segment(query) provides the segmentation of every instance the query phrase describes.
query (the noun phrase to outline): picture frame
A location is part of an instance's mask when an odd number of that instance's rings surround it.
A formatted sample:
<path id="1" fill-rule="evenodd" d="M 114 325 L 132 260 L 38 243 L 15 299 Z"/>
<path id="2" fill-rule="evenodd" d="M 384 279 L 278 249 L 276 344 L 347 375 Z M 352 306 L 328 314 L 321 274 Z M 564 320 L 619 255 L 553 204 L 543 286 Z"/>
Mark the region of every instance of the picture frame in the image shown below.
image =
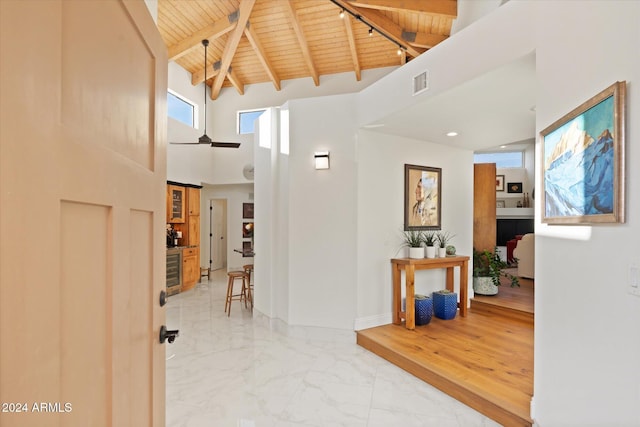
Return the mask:
<path id="1" fill-rule="evenodd" d="M 242 233 L 242 237 L 245 238 L 252 238 L 254 233 L 254 223 L 252 222 L 243 222 Z"/>
<path id="2" fill-rule="evenodd" d="M 510 193 L 522 193 L 523 191 L 521 182 L 514 182 L 512 183 L 508 183 L 507 186 L 507 192 Z"/>
<path id="3" fill-rule="evenodd" d="M 497 199 L 496 202 L 496 208 L 505 208 L 506 206 L 506 201 L 503 199 Z"/>
<path id="4" fill-rule="evenodd" d="M 250 241 L 243 241 L 242 244 L 242 257 L 252 257 L 253 255 L 253 251 L 252 242 Z"/>
<path id="5" fill-rule="evenodd" d="M 404 183 L 404 230 L 441 230 L 441 202 L 442 168 L 405 164 L 404 167 L 405 176 Z"/>
<path id="6" fill-rule="evenodd" d="M 496 192 L 499 192 L 504 191 L 504 182 L 505 176 L 503 175 L 496 175 Z"/>
<path id="7" fill-rule="evenodd" d="M 541 199 L 542 207 L 542 222 L 553 225 L 564 224 L 584 224 L 625 223 L 625 167 L 624 163 L 625 139 L 625 111 L 626 81 L 618 81 L 597 94 L 541 131 L 542 159 L 541 165 L 543 190 Z"/>
<path id="8" fill-rule="evenodd" d="M 243 203 L 243 219 L 253 219 L 254 217 L 254 204 L 252 203 Z"/>

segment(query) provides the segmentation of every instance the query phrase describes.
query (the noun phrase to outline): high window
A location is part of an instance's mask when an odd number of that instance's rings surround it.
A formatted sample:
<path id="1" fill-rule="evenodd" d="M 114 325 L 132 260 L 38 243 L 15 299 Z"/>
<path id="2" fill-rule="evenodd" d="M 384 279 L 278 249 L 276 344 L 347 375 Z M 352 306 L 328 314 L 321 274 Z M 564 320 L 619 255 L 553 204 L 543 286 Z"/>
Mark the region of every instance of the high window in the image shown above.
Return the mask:
<path id="1" fill-rule="evenodd" d="M 238 134 L 250 134 L 254 133 L 254 127 L 255 121 L 263 112 L 264 114 L 265 109 L 258 109 L 256 110 L 252 110 L 238 111 L 237 120 L 237 130 Z"/>
<path id="2" fill-rule="evenodd" d="M 192 127 L 197 127 L 196 119 L 197 105 L 178 94 L 170 90 L 169 89 L 167 96 L 167 100 L 168 116 L 185 124 Z"/>
<path id="3" fill-rule="evenodd" d="M 522 151 L 512 151 L 510 152 L 498 152 L 476 153 L 474 155 L 474 163 L 496 163 L 496 168 L 520 168 L 524 167 L 524 155 Z"/>

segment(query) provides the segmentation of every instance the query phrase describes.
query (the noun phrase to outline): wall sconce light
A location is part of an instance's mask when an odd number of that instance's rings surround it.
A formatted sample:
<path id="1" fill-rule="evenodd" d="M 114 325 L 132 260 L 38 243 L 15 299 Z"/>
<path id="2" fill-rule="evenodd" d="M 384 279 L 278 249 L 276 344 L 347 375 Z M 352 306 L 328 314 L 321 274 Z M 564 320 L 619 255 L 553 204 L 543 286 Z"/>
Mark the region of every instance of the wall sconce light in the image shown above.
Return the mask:
<path id="1" fill-rule="evenodd" d="M 327 151 L 323 152 L 314 152 L 315 168 L 317 170 L 324 169 L 328 169 L 330 168 L 329 163 L 329 153 L 330 152 Z"/>

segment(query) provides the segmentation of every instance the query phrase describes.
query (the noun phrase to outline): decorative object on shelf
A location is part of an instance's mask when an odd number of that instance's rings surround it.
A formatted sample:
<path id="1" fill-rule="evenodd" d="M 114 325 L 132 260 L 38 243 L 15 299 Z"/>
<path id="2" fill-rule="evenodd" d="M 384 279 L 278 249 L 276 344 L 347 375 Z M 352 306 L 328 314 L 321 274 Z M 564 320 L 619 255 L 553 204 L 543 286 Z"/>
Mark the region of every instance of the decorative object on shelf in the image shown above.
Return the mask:
<path id="1" fill-rule="evenodd" d="M 254 223 L 252 222 L 243 222 L 243 228 L 242 230 L 243 234 L 243 238 L 252 238 L 254 233 Z"/>
<path id="2" fill-rule="evenodd" d="M 423 233 L 418 230 L 408 230 L 403 232 L 404 240 L 404 246 L 407 246 L 409 249 L 409 258 L 424 258 L 424 248 L 422 247 L 423 237 Z"/>
<path id="3" fill-rule="evenodd" d="M 615 83 L 582 104 L 546 128 L 540 133 L 542 145 L 542 177 L 543 181 L 542 202 L 542 222 L 550 224 L 572 224 L 625 223 L 625 217 L 625 154 L 625 111 L 626 81 Z"/>
<path id="4" fill-rule="evenodd" d="M 499 192 L 503 192 L 504 190 L 504 182 L 505 176 L 503 175 L 496 175 L 496 191 Z"/>
<path id="5" fill-rule="evenodd" d="M 441 226 L 441 168 L 430 167 L 405 164 L 404 203 L 404 230 L 439 230 Z"/>
<path id="6" fill-rule="evenodd" d="M 455 246 L 451 245 L 447 245 L 446 250 L 446 255 L 449 256 L 456 256 L 456 250 Z"/>
<path id="7" fill-rule="evenodd" d="M 457 311 L 457 293 L 446 290 L 434 291 L 432 294 L 434 315 L 438 318 L 448 320 L 455 318 Z"/>
<path id="8" fill-rule="evenodd" d="M 425 251 L 425 258 L 435 258 L 436 250 L 435 246 L 436 240 L 436 233 L 433 231 L 427 231 L 423 233 L 423 240 L 426 246 Z"/>
<path id="9" fill-rule="evenodd" d="M 253 219 L 254 217 L 254 204 L 252 203 L 243 203 L 243 219 Z"/>
<path id="10" fill-rule="evenodd" d="M 438 245 L 438 257 L 442 258 L 446 257 L 447 253 L 447 245 L 452 239 L 456 235 L 454 235 L 447 231 L 440 231 L 436 233 L 436 238 Z"/>
<path id="11" fill-rule="evenodd" d="M 502 260 L 496 247 L 493 252 L 487 250 L 481 251 L 473 250 L 473 288 L 475 293 L 481 295 L 496 295 L 498 292 L 498 286 L 500 286 L 500 277 L 503 276 L 511 280 L 511 287 L 520 286 L 518 277 L 504 271 L 509 266 L 506 262 Z"/>
<path id="12" fill-rule="evenodd" d="M 243 241 L 242 244 L 242 256 L 245 257 L 252 257 L 253 255 L 253 246 L 251 241 Z"/>
<path id="13" fill-rule="evenodd" d="M 433 301 L 431 297 L 424 295 L 419 294 L 415 294 L 415 325 L 418 326 L 429 324 L 431 320 L 433 315 Z"/>
<path id="14" fill-rule="evenodd" d="M 522 183 L 520 182 L 515 182 L 511 183 L 508 183 L 507 186 L 507 192 L 510 193 L 522 193 Z"/>
<path id="15" fill-rule="evenodd" d="M 243 175 L 247 180 L 251 181 L 254 179 L 254 175 L 255 169 L 253 165 L 252 164 L 248 164 L 243 167 Z"/>
<path id="16" fill-rule="evenodd" d="M 496 208 L 504 208 L 506 207 L 506 203 L 504 199 L 497 199 L 496 202 Z"/>

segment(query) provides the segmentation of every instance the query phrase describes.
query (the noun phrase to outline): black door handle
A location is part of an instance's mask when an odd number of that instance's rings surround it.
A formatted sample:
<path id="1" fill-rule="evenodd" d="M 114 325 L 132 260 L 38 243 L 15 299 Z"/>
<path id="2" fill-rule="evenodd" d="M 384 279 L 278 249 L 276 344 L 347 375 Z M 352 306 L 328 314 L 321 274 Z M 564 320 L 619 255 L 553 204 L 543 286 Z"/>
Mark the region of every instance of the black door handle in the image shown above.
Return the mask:
<path id="1" fill-rule="evenodd" d="M 162 325 L 160 329 L 159 338 L 160 343 L 163 344 L 166 340 L 170 343 L 174 342 L 177 336 L 179 336 L 179 330 L 167 330 L 166 326 Z"/>

